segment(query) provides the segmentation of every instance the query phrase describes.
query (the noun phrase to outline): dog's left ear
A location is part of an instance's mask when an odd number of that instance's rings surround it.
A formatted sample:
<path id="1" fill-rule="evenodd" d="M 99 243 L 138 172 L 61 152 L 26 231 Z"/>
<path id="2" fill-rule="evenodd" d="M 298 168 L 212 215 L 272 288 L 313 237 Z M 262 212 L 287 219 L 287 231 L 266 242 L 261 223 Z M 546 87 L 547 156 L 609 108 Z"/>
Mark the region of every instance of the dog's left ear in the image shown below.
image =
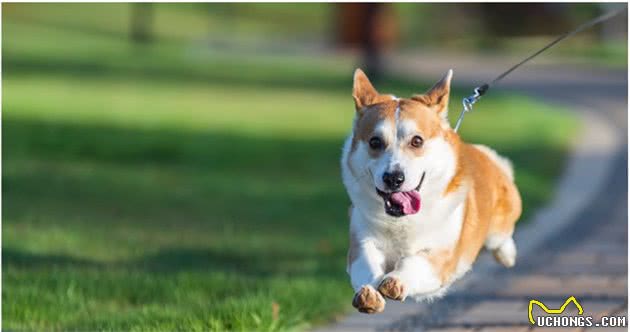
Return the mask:
<path id="1" fill-rule="evenodd" d="M 450 69 L 443 78 L 432 87 L 428 92 L 423 95 L 417 95 L 412 97 L 412 99 L 419 101 L 430 107 L 435 109 L 441 117 L 445 120 L 447 120 L 448 110 L 448 104 L 449 100 L 450 90 L 451 81 L 453 73 L 452 69 Z"/>

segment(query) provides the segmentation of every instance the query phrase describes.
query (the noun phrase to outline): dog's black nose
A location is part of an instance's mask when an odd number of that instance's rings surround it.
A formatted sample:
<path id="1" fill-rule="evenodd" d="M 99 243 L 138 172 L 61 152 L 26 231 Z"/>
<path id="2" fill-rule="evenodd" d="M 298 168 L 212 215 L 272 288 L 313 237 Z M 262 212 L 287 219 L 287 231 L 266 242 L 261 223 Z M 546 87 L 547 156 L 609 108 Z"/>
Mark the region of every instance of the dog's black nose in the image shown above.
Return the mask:
<path id="1" fill-rule="evenodd" d="M 395 190 L 399 189 L 402 184 L 405 180 L 404 173 L 400 171 L 395 171 L 391 172 L 385 172 L 382 177 L 383 181 L 388 188 L 394 190 Z"/>

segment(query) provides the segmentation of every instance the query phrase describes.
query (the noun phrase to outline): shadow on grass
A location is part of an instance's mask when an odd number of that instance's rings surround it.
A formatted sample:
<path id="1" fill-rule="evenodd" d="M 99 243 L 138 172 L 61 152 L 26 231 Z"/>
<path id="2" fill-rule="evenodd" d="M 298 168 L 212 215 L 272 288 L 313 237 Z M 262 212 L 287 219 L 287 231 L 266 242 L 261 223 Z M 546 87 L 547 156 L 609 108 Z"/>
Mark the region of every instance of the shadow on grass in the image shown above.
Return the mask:
<path id="1" fill-rule="evenodd" d="M 70 266 L 82 268 L 97 268 L 104 267 L 103 264 L 90 260 L 73 257 L 65 255 L 51 254 L 34 254 L 9 248 L 3 248 L 2 252 L 3 268 L 4 269 L 8 267 L 16 267 L 34 269 L 57 267 L 65 268 Z"/>
<path id="2" fill-rule="evenodd" d="M 341 139 L 299 139 L 249 137 L 215 132 L 185 132 L 162 130 L 134 130 L 107 126 L 52 123 L 5 117 L 3 136 L 6 147 L 3 151 L 4 168 L 3 177 L 7 205 L 3 212 L 9 225 L 13 220 L 36 214 L 47 218 L 30 218 L 35 223 L 62 219 L 64 224 L 89 223 L 95 226 L 133 224 L 153 228 L 172 229 L 176 227 L 226 225 L 236 230 L 271 231 L 278 227 L 304 235 L 325 233 L 328 225 L 336 232 L 345 228 L 345 211 L 349 202 L 341 185 L 338 159 L 341 147 Z"/>
<path id="3" fill-rule="evenodd" d="M 178 248 L 174 247 L 161 250 L 157 253 L 126 261 L 119 261 L 110 263 L 58 254 L 37 254 L 11 248 L 4 248 L 2 254 L 3 268 L 15 268 L 39 271 L 49 269 L 83 269 L 140 271 L 144 273 L 158 273 L 175 274 L 183 272 L 211 273 L 215 272 L 262 278 L 276 276 L 309 277 L 307 276 L 330 277 L 338 276 L 344 273 L 339 265 L 346 252 L 329 251 L 325 254 L 299 253 L 284 250 L 238 251 L 238 247 L 231 250 L 218 250 L 194 248 Z"/>
<path id="4" fill-rule="evenodd" d="M 114 63 L 99 61 L 46 58 L 11 55 L 5 57 L 3 64 L 6 75 L 40 75 L 44 73 L 61 77 L 69 77 L 87 79 L 104 79 L 145 80 L 165 82 L 199 83 L 218 84 L 222 86 L 258 87 L 268 89 L 305 89 L 329 92 L 351 91 L 353 67 L 346 72 L 338 73 L 323 73 L 317 68 L 311 70 L 303 69 L 304 73 L 297 73 L 284 69 L 281 64 L 264 66 L 249 64 L 245 58 L 240 62 L 230 59 L 217 59 L 204 65 L 194 62 L 189 64 L 183 63 L 181 59 L 164 57 L 152 62 L 143 62 L 138 59 L 155 57 L 150 49 L 138 49 L 129 50 L 129 56 Z M 391 76 L 384 76 L 379 80 L 373 81 L 383 91 L 402 91 L 407 95 L 425 92 L 431 85 L 431 80 L 439 78 L 427 78 L 427 83 L 423 84 L 413 81 Z M 175 65 L 162 65 L 169 62 Z"/>
<path id="5" fill-rule="evenodd" d="M 5 116 L 3 120 L 3 162 L 4 227 L 56 227 L 62 231 L 87 236 L 96 232 L 110 246 L 140 246 L 144 252 L 140 259 L 130 261 L 126 267 L 141 267 L 150 271 L 211 270 L 267 275 L 275 273 L 333 274 L 340 269 L 346 244 L 347 228 L 346 212 L 348 201 L 339 178 L 338 161 L 342 139 L 252 137 L 216 132 L 193 132 L 130 129 L 110 126 L 45 122 Z M 532 174 L 544 172 L 546 167 L 563 160 L 564 152 L 533 144 L 500 151 L 512 158 L 520 171 Z M 6 238 L 2 265 L 41 268 L 48 266 L 74 266 L 99 267 L 99 263 L 52 254 L 48 255 L 30 254 L 5 246 L 14 242 Z M 526 206 L 540 204 L 548 193 L 536 192 L 536 182 L 520 186 Z M 166 238 L 182 242 L 179 246 L 153 238 Z M 141 232 L 140 238 L 130 240 L 127 232 Z M 204 245 L 204 237 L 220 243 L 215 246 Z M 246 244 L 259 239 L 257 247 Z M 329 259 L 333 264 L 316 262 Z"/>
<path id="6" fill-rule="evenodd" d="M 248 136 L 217 131 L 188 131 L 161 129 L 132 129 L 107 125 L 60 123 L 3 116 L 4 128 L 3 135 L 10 142 L 3 154 L 8 159 L 31 158 L 71 161 L 85 161 L 128 166 L 136 165 L 177 166 L 200 170 L 247 171 L 268 175 L 297 176 L 311 176 L 338 174 L 338 160 L 344 137 L 329 138 L 297 137 L 293 138 Z"/>

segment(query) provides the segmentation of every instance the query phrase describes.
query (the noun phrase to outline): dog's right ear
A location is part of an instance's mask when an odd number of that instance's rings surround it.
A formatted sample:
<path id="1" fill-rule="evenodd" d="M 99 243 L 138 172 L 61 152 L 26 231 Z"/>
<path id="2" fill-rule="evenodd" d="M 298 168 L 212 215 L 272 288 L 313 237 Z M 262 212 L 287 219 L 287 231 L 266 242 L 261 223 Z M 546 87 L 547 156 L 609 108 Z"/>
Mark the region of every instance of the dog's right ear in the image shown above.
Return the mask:
<path id="1" fill-rule="evenodd" d="M 353 97 L 355 102 L 356 111 L 360 114 L 365 107 L 374 103 L 379 95 L 379 94 L 373 86 L 366 75 L 362 70 L 357 68 L 354 73 L 353 93 Z"/>

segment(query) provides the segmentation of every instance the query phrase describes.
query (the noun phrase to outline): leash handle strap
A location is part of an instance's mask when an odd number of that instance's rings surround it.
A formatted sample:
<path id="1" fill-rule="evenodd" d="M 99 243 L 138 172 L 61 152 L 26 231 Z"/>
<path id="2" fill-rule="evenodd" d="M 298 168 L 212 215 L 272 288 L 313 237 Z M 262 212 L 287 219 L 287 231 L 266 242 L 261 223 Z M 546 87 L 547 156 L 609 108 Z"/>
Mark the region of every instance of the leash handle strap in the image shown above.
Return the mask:
<path id="1" fill-rule="evenodd" d="M 457 132 L 463 120 L 464 114 L 472 110 L 472 106 L 494 85 L 516 69 L 545 51 L 561 41 L 582 31 L 607 20 L 627 10 L 627 6 L 626 6 L 602 15 L 582 24 L 575 29 L 559 36 L 551 42 L 542 48 L 516 64 L 498 76 L 489 83 L 486 83 L 474 89 L 474 94 L 463 99 L 463 109 L 458 119 L 453 131 Z"/>

